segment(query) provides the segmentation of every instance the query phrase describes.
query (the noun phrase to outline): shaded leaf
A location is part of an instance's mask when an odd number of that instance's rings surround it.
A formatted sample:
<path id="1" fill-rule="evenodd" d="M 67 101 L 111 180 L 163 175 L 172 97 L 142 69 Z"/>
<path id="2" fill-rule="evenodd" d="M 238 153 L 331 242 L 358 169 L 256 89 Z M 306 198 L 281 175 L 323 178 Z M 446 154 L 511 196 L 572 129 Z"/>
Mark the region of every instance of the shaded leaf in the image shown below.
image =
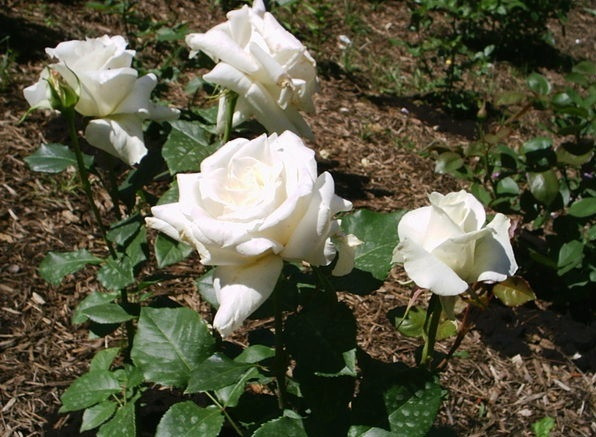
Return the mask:
<path id="1" fill-rule="evenodd" d="M 281 436 L 290 437 L 306 437 L 308 436 L 303 426 L 301 419 L 293 418 L 284 416 L 265 423 L 255 431 L 252 437 L 277 437 Z"/>
<path id="2" fill-rule="evenodd" d="M 527 82 L 530 89 L 537 94 L 544 96 L 548 94 L 551 90 L 551 86 L 548 80 L 543 76 L 537 73 L 533 73 L 528 76 Z"/>
<path id="3" fill-rule="evenodd" d="M 108 400 L 100 403 L 86 409 L 83 414 L 81 427 L 80 428 L 80 432 L 82 432 L 98 427 L 112 417 L 112 416 L 116 410 L 117 406 L 116 402 Z"/>
<path id="4" fill-rule="evenodd" d="M 121 305 L 114 303 L 108 303 L 100 305 L 87 307 L 83 312 L 87 317 L 97 323 L 107 324 L 116 323 L 121 323 L 135 318 L 135 315 L 128 313 Z"/>
<path id="5" fill-rule="evenodd" d="M 531 194 L 539 201 L 545 205 L 548 206 L 555 200 L 559 192 L 559 181 L 553 170 L 548 170 L 544 172 L 532 173 L 528 173 L 528 182 Z"/>
<path id="6" fill-rule="evenodd" d="M 169 265 L 174 264 L 183 260 L 193 252 L 193 248 L 189 245 L 175 240 L 161 233 L 158 233 L 154 245 L 154 249 L 158 267 L 162 268 Z"/>
<path id="7" fill-rule="evenodd" d="M 223 388 L 235 383 L 253 365 L 234 361 L 220 354 L 215 354 L 197 365 L 192 371 L 185 393 L 194 393 L 201 392 Z"/>
<path id="8" fill-rule="evenodd" d="M 134 402 L 129 402 L 119 409 L 111 420 L 103 425 L 102 425 L 97 434 L 97 437 L 131 437 L 136 436 L 136 429 L 135 406 Z"/>
<path id="9" fill-rule="evenodd" d="M 29 156 L 24 158 L 31 170 L 39 172 L 52 173 L 58 173 L 64 170 L 69 166 L 77 167 L 77 162 L 75 153 L 70 150 L 67 146 L 55 143 L 49 143 L 47 144 L 42 144 L 39 149 Z M 84 154 L 83 157 L 86 168 L 92 167 L 93 157 Z"/>
<path id="10" fill-rule="evenodd" d="M 463 158 L 457 153 L 453 152 L 445 152 L 440 154 L 437 158 L 434 171 L 439 174 L 451 174 L 463 166 L 464 164 Z"/>
<path id="11" fill-rule="evenodd" d="M 166 142 L 163 147 L 162 152 L 171 174 L 188 171 L 196 171 L 200 170 L 200 164 L 203 159 L 215 152 L 216 147 L 209 144 L 209 135 L 199 124 L 187 121 L 179 120 L 171 123 L 172 129 Z"/>
<path id="12" fill-rule="evenodd" d="M 106 293 L 102 293 L 95 291 L 93 291 L 78 304 L 73 313 L 71 320 L 73 324 L 79 324 L 83 323 L 89 319 L 84 313 L 86 309 L 94 306 L 101 305 L 114 301 L 118 297 L 118 293 L 110 292 Z"/>
<path id="13" fill-rule="evenodd" d="M 575 217 L 588 217 L 596 214 L 596 197 L 590 197 L 586 198 L 577 200 L 571 205 L 567 211 L 568 214 Z"/>

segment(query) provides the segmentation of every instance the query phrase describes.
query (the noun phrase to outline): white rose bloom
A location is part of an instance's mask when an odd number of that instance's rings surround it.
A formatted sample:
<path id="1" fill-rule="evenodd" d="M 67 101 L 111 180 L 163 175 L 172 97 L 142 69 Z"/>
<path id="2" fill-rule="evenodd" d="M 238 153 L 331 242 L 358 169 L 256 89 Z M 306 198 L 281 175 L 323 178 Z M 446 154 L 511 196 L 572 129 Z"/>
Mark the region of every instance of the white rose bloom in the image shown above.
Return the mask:
<path id="1" fill-rule="evenodd" d="M 218 63 L 211 72 L 205 75 L 204 79 L 236 92 L 239 96 L 234 115 L 234 124 L 238 124 L 253 115 L 269 132 L 281 133 L 287 129 L 303 137 L 312 138 L 312 132 L 298 111 L 314 112 L 312 97 L 318 90 L 315 61 L 300 41 L 282 27 L 271 14 L 266 11 L 262 0 L 255 0 L 251 9 L 246 5 L 240 9 L 231 11 L 226 15 L 229 20 L 214 27 L 205 33 L 195 33 L 187 35 L 186 42 L 192 50 L 191 57 L 201 50 Z M 219 107 L 218 123 L 220 130 L 223 119 L 223 98 Z"/>
<path id="2" fill-rule="evenodd" d="M 45 53 L 59 61 L 44 69 L 38 82 L 24 89 L 24 96 L 32 107 L 52 109 L 48 79 L 50 69 L 60 74 L 66 83 L 79 94 L 79 99 L 74 109 L 84 116 L 94 118 L 89 123 L 85 131 L 85 137 L 89 143 L 121 159 L 129 164 L 138 163 L 147 152 L 143 139 L 142 126 L 144 118 L 159 121 L 175 119 L 180 114 L 177 110 L 155 105 L 150 99 L 150 95 L 157 83 L 156 75 L 149 74 L 139 78 L 138 73 L 131 65 L 135 51 L 126 49 L 126 42 L 122 36 L 104 37 L 63 42 L 53 49 L 47 48 Z"/>
<path id="3" fill-rule="evenodd" d="M 411 211 L 404 215 L 398 226 L 399 244 L 394 251 L 393 262 L 403 263 L 406 273 L 418 286 L 429 289 L 438 295 L 451 296 L 462 293 L 468 289 L 468 285 L 477 281 L 499 282 L 514 274 L 518 267 L 513 252 L 508 233 L 510 222 L 508 218 L 499 212 L 492 221 L 484 227 L 486 216 L 483 206 L 473 195 L 462 190 L 444 195 L 434 192 L 429 197 L 431 205 Z"/>
<path id="4" fill-rule="evenodd" d="M 335 274 L 348 274 L 353 265 L 353 247 L 358 243 L 353 239 L 342 235 L 335 213 L 351 210 L 351 203 L 334 194 L 334 182 L 330 174 L 326 172 L 317 177 L 317 169 L 313 151 L 305 146 L 297 135 L 288 131 L 281 134 L 263 135 L 251 141 L 240 138 L 229 142 L 212 155 L 201 162 L 201 173 L 178 175 L 179 202 L 152 207 L 153 217 L 146 219 L 148 226 L 165 233 L 175 239 L 187 242 L 197 249 L 204 264 L 217 266 L 214 270 L 214 287 L 220 305 L 213 324 L 224 336 L 232 332 L 269 297 L 275 286 L 285 260 L 303 260 L 315 266 L 327 265 L 334 259 L 337 250 L 331 238 L 337 239 L 339 248 L 347 248 L 338 261 Z"/>

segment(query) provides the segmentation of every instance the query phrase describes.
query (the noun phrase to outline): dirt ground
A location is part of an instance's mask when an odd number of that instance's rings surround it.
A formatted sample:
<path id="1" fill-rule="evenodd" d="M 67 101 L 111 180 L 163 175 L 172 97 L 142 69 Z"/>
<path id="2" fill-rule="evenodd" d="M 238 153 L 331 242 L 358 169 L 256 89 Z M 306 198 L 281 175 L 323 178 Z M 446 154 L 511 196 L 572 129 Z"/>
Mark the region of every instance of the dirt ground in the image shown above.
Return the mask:
<path id="1" fill-rule="evenodd" d="M 36 267 L 48 251 L 65 251 L 83 248 L 99 254 L 104 250 L 99 236 L 88 234 L 94 227 L 74 170 L 56 176 L 31 172 L 23 159 L 45 142 L 68 142 L 60 120 L 38 111 L 19 123 L 27 108 L 21 89 L 35 82 L 47 59 L 43 50 L 65 40 L 126 32 L 119 17 L 85 8 L 85 1 L 0 1 L 0 54 L 9 47 L 14 54 L 0 89 L 0 401 L 0 436 L 75 436 L 80 415 L 58 415 L 60 393 L 85 369 L 94 352 L 105 345 L 103 339 L 89 339 L 85 326 L 73 326 L 69 320 L 76 304 L 97 286 L 92 267 L 69 277 L 59 286 L 51 287 L 37 275 Z M 557 421 L 551 436 L 595 436 L 596 327 L 574 321 L 569 315 L 552 310 L 548 302 L 539 301 L 513 310 L 494 303 L 481 317 L 463 342 L 460 353 L 440 379 L 448 394 L 436 423 L 452 436 L 532 436 L 531 424 L 548 415 Z M 381 94 L 361 67 L 348 75 L 336 64 L 341 55 L 335 37 L 350 30 L 341 20 L 329 24 L 326 37 L 317 42 L 315 56 L 324 69 L 316 102 L 317 114 L 308 118 L 316 137 L 314 146 L 321 169 L 332 172 L 340 195 L 353 201 L 355 207 L 384 211 L 422 206 L 431 190 L 445 192 L 460 188 L 460 182 L 433 173 L 433 163 L 417 153 L 433 142 L 462 143 L 475 138 L 475 120 L 453 119 L 411 97 Z M 411 363 L 418 341 L 398 334 L 386 314 L 407 302 L 412 289 L 398 284 L 405 279 L 398 268 L 378 291 L 368 296 L 346 295 L 342 297 L 355 311 L 359 322 L 358 345 L 375 358 Z M 385 1 L 384 6 L 368 10 L 368 2 L 362 2 L 362 19 L 370 32 L 355 39 L 367 52 L 393 56 L 407 75 L 414 63 L 402 47 L 385 43 L 388 38 L 406 38 L 408 13 L 403 1 Z M 224 10 L 208 1 L 178 0 L 170 1 L 142 0 L 135 7 L 146 16 L 169 24 L 187 21 L 192 31 L 203 31 L 224 19 Z M 579 8 L 572 13 L 564 31 L 553 28 L 563 51 L 579 59 L 594 56 L 596 20 Z M 188 274 L 189 280 L 176 280 L 162 286 L 165 291 L 192 308 L 204 308 L 191 285 L 199 264 L 196 257 L 170 268 L 172 272 Z M 188 98 L 181 89 L 195 72 L 182 71 L 179 84 L 171 83 L 166 96 L 174 106 L 186 107 Z M 102 213 L 109 214 L 109 198 L 96 187 L 96 195 L 101 198 Z M 451 341 L 444 341 L 438 347 L 447 352 Z M 497 75 L 497 82 L 504 83 L 512 79 Z M 542 70 L 552 78 L 561 72 Z"/>

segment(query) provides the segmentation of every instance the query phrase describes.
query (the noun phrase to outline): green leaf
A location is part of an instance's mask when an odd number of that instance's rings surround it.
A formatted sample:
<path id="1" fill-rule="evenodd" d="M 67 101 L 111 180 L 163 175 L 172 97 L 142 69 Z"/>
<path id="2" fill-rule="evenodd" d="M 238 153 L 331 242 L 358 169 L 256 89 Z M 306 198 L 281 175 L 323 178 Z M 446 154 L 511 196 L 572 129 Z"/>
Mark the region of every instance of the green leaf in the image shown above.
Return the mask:
<path id="1" fill-rule="evenodd" d="M 85 315 L 94 322 L 103 324 L 120 323 L 133 319 L 135 316 L 126 311 L 121 305 L 114 303 L 108 303 L 90 307 L 83 310 L 83 314 Z"/>
<path id="2" fill-rule="evenodd" d="M 246 384 L 251 380 L 262 378 L 262 376 L 255 367 L 250 367 L 246 372 L 231 385 L 215 390 L 216 395 L 220 403 L 225 407 L 236 407 L 240 398 L 245 391 Z"/>
<path id="3" fill-rule="evenodd" d="M 575 217 L 589 217 L 596 214 L 596 197 L 590 197 L 577 200 L 572 204 L 567 211 L 568 214 Z"/>
<path id="4" fill-rule="evenodd" d="M 281 436 L 288 437 L 307 437 L 308 435 L 304 429 L 301 419 L 297 419 L 284 416 L 265 423 L 255 431 L 252 437 L 277 437 Z"/>
<path id="5" fill-rule="evenodd" d="M 545 137 L 536 137 L 526 142 L 522 145 L 521 150 L 526 155 L 530 153 L 545 150 L 552 148 L 552 139 Z"/>
<path id="6" fill-rule="evenodd" d="M 504 92 L 498 94 L 496 98 L 495 104 L 499 106 L 508 106 L 518 104 L 524 101 L 526 97 L 524 93 L 512 91 Z"/>
<path id="7" fill-rule="evenodd" d="M 97 437 L 132 437 L 136 436 L 136 429 L 135 406 L 134 402 L 129 402 L 119 409 L 111 420 L 103 425 L 102 425 L 97 434 Z"/>
<path id="8" fill-rule="evenodd" d="M 532 424 L 532 430 L 536 437 L 550 437 L 550 432 L 554 429 L 555 425 L 555 420 L 551 417 L 547 416 L 537 421 Z"/>
<path id="9" fill-rule="evenodd" d="M 147 380 L 164 385 L 183 387 L 187 384 L 193 369 L 213 353 L 214 345 L 214 340 L 205 324 L 197 313 L 187 308 L 152 308 L 144 307 L 141 311 L 131 353 L 131 357 L 136 366 L 142 369 L 144 375 Z"/>
<path id="10" fill-rule="evenodd" d="M 159 233 L 155 239 L 154 248 L 156 258 L 158 267 L 162 268 L 169 265 L 174 264 L 183 260 L 193 252 L 193 248 L 187 244 L 175 240 L 163 234 Z"/>
<path id="11" fill-rule="evenodd" d="M 262 345 L 256 344 L 258 345 L 253 345 L 246 348 L 237 356 L 233 360 L 240 363 L 248 363 L 253 364 L 275 356 L 275 351 L 273 348 Z"/>
<path id="12" fill-rule="evenodd" d="M 42 144 L 39 149 L 29 156 L 24 158 L 31 170 L 39 172 L 52 173 L 58 173 L 70 166 L 78 167 L 75 153 L 70 150 L 67 146 L 55 143 L 49 143 L 47 144 Z M 88 155 L 83 155 L 86 168 L 90 168 L 93 162 L 93 157 Z"/>
<path id="13" fill-rule="evenodd" d="M 381 428 L 368 426 L 364 425 L 355 425 L 349 428 L 347 437 L 398 437 L 398 435 Z"/>
<path id="14" fill-rule="evenodd" d="M 38 269 L 41 277 L 52 285 L 58 285 L 66 275 L 76 272 L 88 264 L 99 264 L 102 260 L 96 257 L 84 249 L 71 252 L 48 252 L 40 264 Z"/>
<path id="15" fill-rule="evenodd" d="M 125 246 L 126 242 L 134 237 L 142 226 L 142 218 L 139 213 L 132 216 L 112 225 L 106 235 L 109 240 L 120 246 Z"/>
<path id="16" fill-rule="evenodd" d="M 116 291 L 120 290 L 135 282 L 133 266 L 130 258 L 126 256 L 123 256 L 117 260 L 111 257 L 106 260 L 106 264 L 104 264 L 98 272 L 97 278 L 101 285 L 109 290 Z"/>
<path id="17" fill-rule="evenodd" d="M 80 428 L 80 432 L 82 432 L 96 428 L 108 420 L 116 410 L 117 406 L 116 402 L 108 400 L 100 403 L 86 409 L 83 414 L 81 427 Z"/>
<path id="18" fill-rule="evenodd" d="M 578 167 L 590 161 L 594 153 L 593 142 L 586 141 L 582 142 L 569 142 L 561 144 L 556 150 L 557 162 L 572 165 Z"/>
<path id="19" fill-rule="evenodd" d="M 553 170 L 547 170 L 547 171 L 535 173 L 528 173 L 528 182 L 531 194 L 539 201 L 545 205 L 548 206 L 555 200 L 559 192 L 559 181 Z"/>
<path id="20" fill-rule="evenodd" d="M 500 180 L 499 181 L 496 186 L 496 191 L 498 195 L 514 196 L 519 195 L 520 189 L 518 185 L 514 179 L 510 177 L 507 177 Z"/>
<path id="21" fill-rule="evenodd" d="M 160 420 L 155 437 L 214 437 L 218 436 L 224 421 L 224 417 L 220 410 L 214 406 L 210 406 L 206 408 L 201 408 L 191 401 L 187 401 L 172 405 Z"/>
<path id="22" fill-rule="evenodd" d="M 520 306 L 537 298 L 528 282 L 519 277 L 511 277 L 497 284 L 493 288 L 493 293 L 501 302 L 507 306 L 512 307 Z"/>
<path id="23" fill-rule="evenodd" d="M 583 61 L 579 63 L 572 67 L 573 72 L 585 75 L 596 75 L 596 62 L 590 61 Z"/>
<path id="24" fill-rule="evenodd" d="M 560 276 L 581 265 L 583 260 L 584 255 L 583 253 L 584 245 L 581 241 L 573 240 L 562 245 L 558 254 L 557 267 L 558 269 L 557 274 Z"/>
<path id="25" fill-rule="evenodd" d="M 145 226 L 142 226 L 131 241 L 127 243 L 125 253 L 131 264 L 133 269 L 133 276 L 134 274 L 134 268 L 142 262 L 147 259 L 147 231 Z"/>
<path id="26" fill-rule="evenodd" d="M 209 144 L 209 136 L 199 124 L 187 121 L 180 120 L 171 122 L 172 129 L 166 142 L 163 147 L 162 154 L 167 164 L 171 174 L 188 171 L 199 171 L 202 160 L 216 151 L 216 147 Z"/>
<path id="27" fill-rule="evenodd" d="M 109 370 L 112 363 L 120 351 L 120 347 L 114 347 L 101 350 L 97 352 L 91 361 L 90 366 L 90 371 L 99 370 Z"/>
<path id="28" fill-rule="evenodd" d="M 89 319 L 84 313 L 86 309 L 91 307 L 100 305 L 114 301 L 118 297 L 118 293 L 111 292 L 107 293 L 102 293 L 95 291 L 93 291 L 78 304 L 73 313 L 71 320 L 73 324 L 79 324 L 83 323 Z"/>
<path id="29" fill-rule="evenodd" d="M 355 263 L 356 268 L 370 273 L 377 279 L 381 281 L 385 279 L 391 268 L 391 262 L 393 251 L 398 242 L 397 231 L 397 224 L 406 211 L 397 211 L 389 213 L 382 213 L 361 209 L 352 214 L 342 217 L 341 227 L 346 234 L 354 234 L 364 243 L 356 248 Z"/>
<path id="30" fill-rule="evenodd" d="M 464 162 L 462 158 L 458 153 L 452 152 L 442 152 L 437 158 L 434 171 L 439 174 L 452 174 L 464 165 Z"/>
<path id="31" fill-rule="evenodd" d="M 492 199 L 491 195 L 487 189 L 482 185 L 478 183 L 473 183 L 470 187 L 470 193 L 474 195 L 478 200 L 482 202 L 485 206 L 489 204 Z"/>
<path id="32" fill-rule="evenodd" d="M 161 205 L 166 204 L 178 202 L 179 198 L 179 190 L 177 180 L 173 180 L 170 184 L 168 190 L 164 193 L 162 195 L 157 202 L 157 205 Z"/>
<path id="33" fill-rule="evenodd" d="M 434 421 L 435 416 L 439 409 L 441 398 L 441 388 L 437 383 L 427 380 L 423 385 L 419 386 L 413 391 L 412 387 L 400 386 L 394 386 L 388 389 L 384 394 L 385 404 L 389 413 L 388 417 L 391 431 L 405 437 L 424 437 L 431 427 Z"/>
<path id="34" fill-rule="evenodd" d="M 551 89 L 551 86 L 548 80 L 543 76 L 537 73 L 532 73 L 527 80 L 528 85 L 531 90 L 537 94 L 543 96 L 548 95 Z"/>
<path id="35" fill-rule="evenodd" d="M 426 309 L 419 307 L 413 307 L 408 312 L 405 318 L 403 318 L 403 310 L 395 319 L 395 323 L 399 332 L 409 337 L 424 338 L 424 325 L 426 318 Z M 436 340 L 440 340 L 451 337 L 457 333 L 457 326 L 452 320 L 442 320 L 437 328 Z"/>
<path id="36" fill-rule="evenodd" d="M 234 361 L 220 354 L 215 354 L 197 365 L 192 371 L 185 393 L 193 393 L 202 392 L 219 389 L 233 384 L 253 365 Z"/>
<path id="37" fill-rule="evenodd" d="M 61 396 L 62 407 L 60 409 L 60 413 L 84 409 L 107 399 L 113 394 L 117 393 L 121 390 L 117 380 L 112 373 L 106 370 L 95 370 L 82 375 L 73 382 Z"/>

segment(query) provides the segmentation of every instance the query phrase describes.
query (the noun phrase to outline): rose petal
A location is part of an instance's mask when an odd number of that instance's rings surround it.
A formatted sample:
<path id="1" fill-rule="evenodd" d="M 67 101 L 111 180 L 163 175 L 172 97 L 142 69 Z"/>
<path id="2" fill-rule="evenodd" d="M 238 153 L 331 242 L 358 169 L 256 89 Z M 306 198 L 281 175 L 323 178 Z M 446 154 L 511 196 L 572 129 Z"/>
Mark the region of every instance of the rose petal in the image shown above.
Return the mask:
<path id="1" fill-rule="evenodd" d="M 404 261 L 404 268 L 409 277 L 420 287 L 429 289 L 436 294 L 446 296 L 450 296 L 460 294 L 467 290 L 468 284 L 459 277 L 452 269 L 425 250 L 424 248 L 408 238 L 401 240 L 397 249 Z"/>
<path id="2" fill-rule="evenodd" d="M 89 122 L 85 131 L 85 139 L 92 145 L 110 154 L 119 158 L 130 165 L 136 164 L 146 155 L 147 151 L 143 139 L 142 120 L 135 115 L 118 115 L 108 118 L 95 119 Z"/>
<path id="3" fill-rule="evenodd" d="M 354 267 L 356 248 L 360 245 L 364 243 L 355 236 L 354 234 L 345 235 L 335 239 L 334 240 L 337 250 L 337 261 L 332 272 L 332 276 L 343 276 L 349 274 Z"/>
<path id="4" fill-rule="evenodd" d="M 513 251 L 509 237 L 508 232 L 510 225 L 510 220 L 502 214 L 498 213 L 492 221 L 487 225 L 487 229 L 492 231 L 476 243 L 476 252 L 473 275 L 480 281 L 499 282 L 504 280 L 515 273 L 518 267 Z"/>
<path id="5" fill-rule="evenodd" d="M 283 262 L 279 256 L 268 256 L 254 263 L 242 266 L 217 266 L 214 271 L 214 286 L 219 304 L 218 310 L 214 319 L 213 325 L 224 337 L 229 335 L 241 325 L 247 317 L 266 301 L 273 291 L 283 267 Z"/>

